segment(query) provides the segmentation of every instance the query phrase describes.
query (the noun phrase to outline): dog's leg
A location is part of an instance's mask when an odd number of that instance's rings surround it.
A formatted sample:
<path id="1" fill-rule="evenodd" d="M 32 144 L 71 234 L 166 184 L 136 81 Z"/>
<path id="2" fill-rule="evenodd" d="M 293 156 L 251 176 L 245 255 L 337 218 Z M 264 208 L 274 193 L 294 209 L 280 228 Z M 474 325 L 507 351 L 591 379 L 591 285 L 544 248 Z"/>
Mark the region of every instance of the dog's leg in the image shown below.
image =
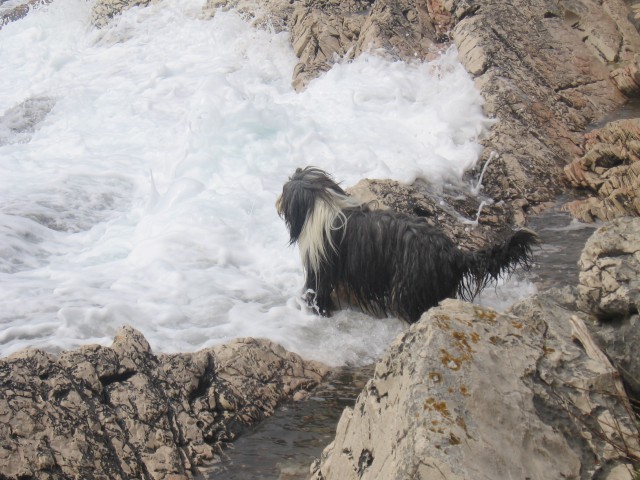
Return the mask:
<path id="1" fill-rule="evenodd" d="M 304 296 L 307 303 L 316 313 L 322 316 L 327 317 L 331 316 L 331 312 L 335 309 L 331 296 L 332 286 L 331 288 L 330 282 L 326 275 L 308 273 L 305 285 L 305 292 Z"/>

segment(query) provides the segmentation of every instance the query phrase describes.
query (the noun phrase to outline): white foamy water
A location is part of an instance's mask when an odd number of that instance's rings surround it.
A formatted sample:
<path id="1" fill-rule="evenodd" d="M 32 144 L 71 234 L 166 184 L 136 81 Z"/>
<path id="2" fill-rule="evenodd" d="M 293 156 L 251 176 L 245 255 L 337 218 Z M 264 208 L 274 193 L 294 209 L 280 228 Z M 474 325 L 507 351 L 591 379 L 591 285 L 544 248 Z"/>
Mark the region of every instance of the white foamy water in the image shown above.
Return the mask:
<path id="1" fill-rule="evenodd" d="M 396 319 L 373 319 L 360 313 L 342 312 L 327 320 L 309 313 L 299 299 L 303 278 L 297 249 L 289 247 L 286 229 L 273 206 L 284 182 L 297 166 L 316 165 L 331 172 L 348 187 L 362 178 L 393 178 L 408 183 L 421 176 L 436 182 L 456 180 L 477 161 L 480 150 L 477 141 L 486 126 L 478 93 L 451 50 L 434 63 L 409 65 L 369 56 L 336 67 L 299 94 L 289 84 L 296 61 L 286 35 L 253 29 L 234 13 L 218 13 L 213 20 L 200 20 L 201 1 L 167 0 L 156 6 L 128 11 L 106 29 L 96 30 L 89 24 L 91 1 L 64 0 L 42 8 L 0 30 L 0 353 L 5 355 L 30 345 L 54 351 L 94 342 L 109 345 L 118 326 L 128 323 L 143 332 L 157 352 L 193 351 L 244 336 L 268 337 L 301 354 L 333 364 L 365 363 L 377 357 L 404 326 Z"/>

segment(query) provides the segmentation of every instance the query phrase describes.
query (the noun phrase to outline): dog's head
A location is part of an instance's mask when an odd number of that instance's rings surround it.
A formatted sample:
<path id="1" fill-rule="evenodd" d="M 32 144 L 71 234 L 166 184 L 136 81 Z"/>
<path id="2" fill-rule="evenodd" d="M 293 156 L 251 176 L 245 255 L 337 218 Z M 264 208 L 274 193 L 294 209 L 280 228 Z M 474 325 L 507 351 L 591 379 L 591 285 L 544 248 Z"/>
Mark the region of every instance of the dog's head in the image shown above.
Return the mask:
<path id="1" fill-rule="evenodd" d="M 319 200 L 329 203 L 337 196 L 345 198 L 347 194 L 333 179 L 329 174 L 315 167 L 307 167 L 303 169 L 299 167 L 284 185 L 282 193 L 276 201 L 276 208 L 280 216 L 284 219 L 289 231 L 291 244 L 297 242 L 302 232 L 307 217 L 311 216 Z"/>

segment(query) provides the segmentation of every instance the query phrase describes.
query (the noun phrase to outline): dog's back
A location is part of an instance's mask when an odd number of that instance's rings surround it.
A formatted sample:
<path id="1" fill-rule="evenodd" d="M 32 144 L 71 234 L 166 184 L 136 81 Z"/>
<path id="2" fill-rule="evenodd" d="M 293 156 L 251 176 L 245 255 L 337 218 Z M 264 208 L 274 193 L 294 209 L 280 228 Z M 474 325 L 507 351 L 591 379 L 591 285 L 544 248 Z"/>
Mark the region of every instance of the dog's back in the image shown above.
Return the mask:
<path id="1" fill-rule="evenodd" d="M 464 275 L 464 255 L 447 236 L 420 218 L 389 211 L 371 210 L 366 207 L 348 209 L 344 211 L 347 218 L 346 228 L 334 230 L 334 242 L 339 245 L 334 272 L 336 276 L 335 282 L 341 289 L 348 289 L 361 307 L 383 313 L 391 312 L 410 321 L 416 321 L 423 312 L 444 298 L 455 296 Z"/>

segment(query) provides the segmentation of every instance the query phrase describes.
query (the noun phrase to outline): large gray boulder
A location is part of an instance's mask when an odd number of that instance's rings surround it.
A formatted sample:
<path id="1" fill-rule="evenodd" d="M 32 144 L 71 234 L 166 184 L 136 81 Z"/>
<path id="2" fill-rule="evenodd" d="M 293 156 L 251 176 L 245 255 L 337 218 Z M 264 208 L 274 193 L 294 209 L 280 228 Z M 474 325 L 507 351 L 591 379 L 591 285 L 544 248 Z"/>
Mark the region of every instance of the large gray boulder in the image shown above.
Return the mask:
<path id="1" fill-rule="evenodd" d="M 117 335 L 111 347 L 87 346 L 55 356 L 38 350 L 25 350 L 0 361 L 0 479 L 36 478 L 41 479 L 79 478 L 86 479 L 192 479 L 200 465 L 211 462 L 216 452 L 235 439 L 242 430 L 272 414 L 281 401 L 315 385 L 328 370 L 321 364 L 303 361 L 300 357 L 267 340 L 239 339 L 225 345 L 190 354 L 154 355 L 142 334 L 126 326 Z"/>
<path id="2" fill-rule="evenodd" d="M 594 316 L 588 324 L 596 340 L 609 356 L 636 397 L 640 400 L 640 356 L 638 350 L 640 343 L 640 247 L 640 217 L 623 217 L 615 220 L 601 227 L 589 238 L 581 255 L 579 263 L 580 269 L 578 291 L 578 307 Z"/>
<path id="3" fill-rule="evenodd" d="M 579 295 L 579 307 L 602 318 L 626 317 L 638 313 L 640 306 L 640 217 L 623 217 L 606 224 L 594 232 L 585 245 L 579 261 L 580 270 L 578 291 Z"/>
<path id="4" fill-rule="evenodd" d="M 554 298 L 542 297 L 517 306 L 514 314 L 503 314 L 460 301 L 448 300 L 425 314 L 420 321 L 396 339 L 385 356 L 376 365 L 374 377 L 368 382 L 353 408 L 346 409 L 339 422 L 335 439 L 323 452 L 321 460 L 312 467 L 313 479 L 457 479 L 492 480 L 509 478 L 550 479 L 632 479 L 631 457 L 638 454 L 638 434 L 629 409 L 628 401 L 612 367 L 593 345 L 581 319 L 570 315 Z"/>

